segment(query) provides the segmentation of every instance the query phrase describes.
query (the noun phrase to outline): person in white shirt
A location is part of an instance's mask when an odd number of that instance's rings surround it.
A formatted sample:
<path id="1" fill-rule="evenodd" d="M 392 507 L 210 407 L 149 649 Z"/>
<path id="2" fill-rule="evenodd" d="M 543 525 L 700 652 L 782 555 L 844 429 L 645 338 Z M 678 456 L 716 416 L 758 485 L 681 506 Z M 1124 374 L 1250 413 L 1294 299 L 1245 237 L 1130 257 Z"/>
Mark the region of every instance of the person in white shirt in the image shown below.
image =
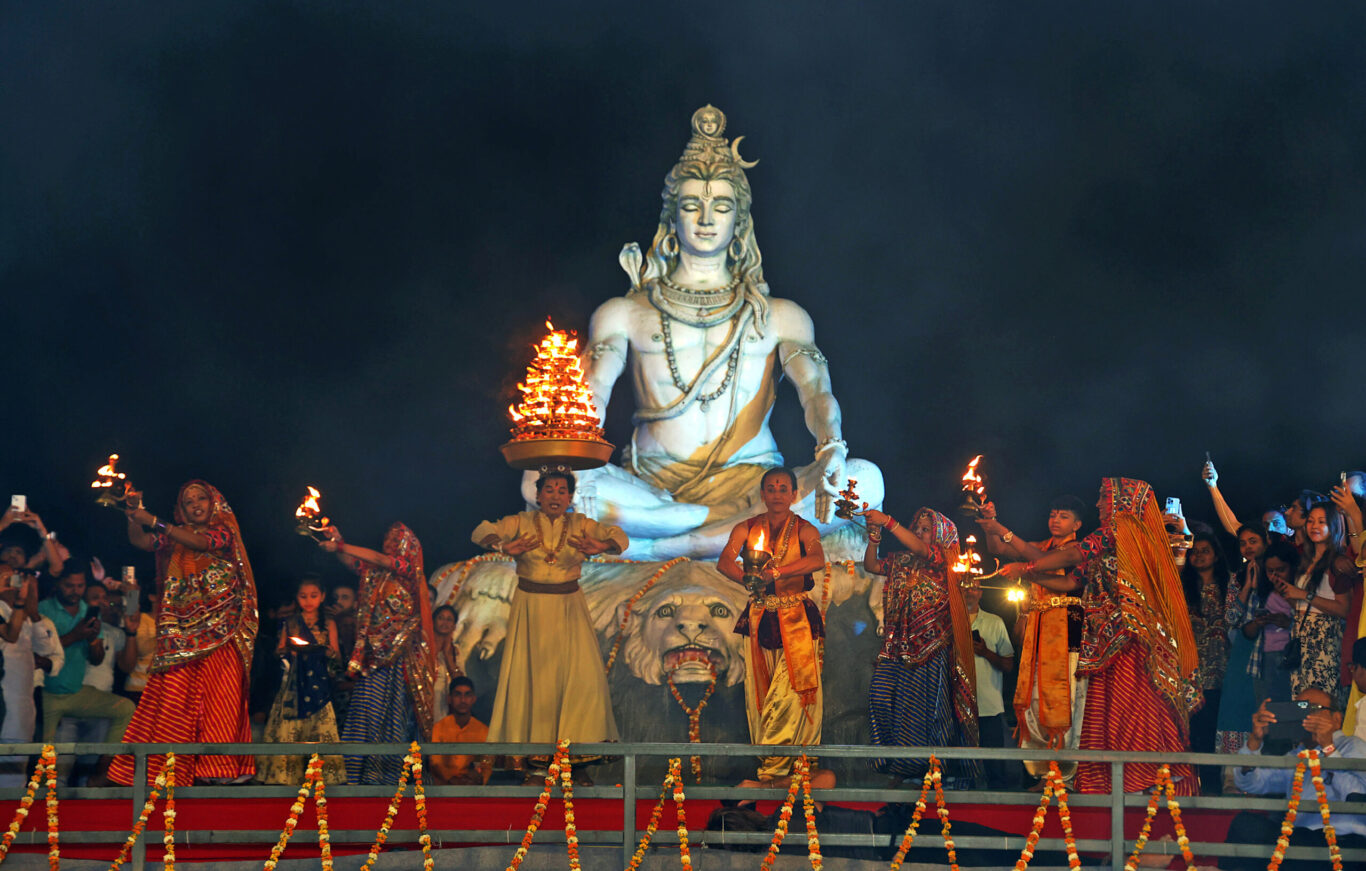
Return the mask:
<path id="1" fill-rule="evenodd" d="M 132 671 L 136 663 L 136 645 L 123 623 L 136 625 L 137 617 L 126 618 L 122 611 L 122 597 L 115 600 L 104 586 L 96 583 L 87 587 L 83 597 L 86 605 L 100 609 L 101 629 L 98 637 L 104 644 L 107 654 L 99 663 L 87 662 L 83 684 L 104 692 L 113 692 L 115 683 L 115 667 L 126 674 Z M 106 719 L 87 719 L 65 718 L 59 726 L 56 738 L 58 742 L 102 743 L 108 739 L 110 721 Z M 71 785 L 78 785 L 88 769 L 93 768 L 99 757 L 94 753 L 78 756 L 76 778 Z M 64 779 L 67 773 L 66 765 L 59 763 L 59 778 Z"/>
<path id="2" fill-rule="evenodd" d="M 0 621 L 4 622 L 0 635 L 0 648 L 3 652 L 4 676 L 0 686 L 3 692 L 4 716 L 0 726 L 0 742 L 11 743 L 30 742 L 34 740 L 36 713 L 33 682 L 35 655 L 39 650 L 50 651 L 50 646 L 35 643 L 35 639 L 46 639 L 33 622 L 36 611 L 37 584 L 30 578 L 20 587 L 14 587 L 7 576 L 0 583 Z M 27 756 L 0 757 L 0 787 L 21 785 L 27 781 Z"/>
<path id="3" fill-rule="evenodd" d="M 1008 734 L 1003 695 L 1003 675 L 1014 669 L 1014 649 L 1004 622 L 998 615 L 980 608 L 982 593 L 980 584 L 974 577 L 960 582 L 964 600 L 970 619 L 974 646 L 980 747 L 1006 747 Z M 984 765 L 989 785 L 995 789 L 1018 786 L 1014 765 L 1004 760 L 986 760 Z"/>

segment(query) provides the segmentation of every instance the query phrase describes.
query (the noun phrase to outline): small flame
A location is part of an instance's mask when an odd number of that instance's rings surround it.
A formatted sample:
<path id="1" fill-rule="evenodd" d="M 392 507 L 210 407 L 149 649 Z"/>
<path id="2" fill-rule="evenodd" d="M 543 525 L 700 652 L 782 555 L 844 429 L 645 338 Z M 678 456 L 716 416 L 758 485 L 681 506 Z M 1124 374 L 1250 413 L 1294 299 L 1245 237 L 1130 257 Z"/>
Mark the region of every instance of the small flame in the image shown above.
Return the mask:
<path id="1" fill-rule="evenodd" d="M 319 526 L 326 527 L 330 521 L 325 517 L 318 517 L 321 513 L 319 501 L 321 494 L 315 487 L 307 485 L 307 494 L 296 509 L 295 517 L 307 521 L 317 521 Z"/>
<path id="2" fill-rule="evenodd" d="M 982 497 L 985 493 L 984 481 L 977 471 L 983 456 L 979 454 L 970 461 L 962 478 L 963 485 L 961 489 L 965 492 L 972 492 Z"/>
<path id="3" fill-rule="evenodd" d="M 768 553 L 770 552 L 767 539 L 766 530 L 761 524 L 750 535 L 746 546 L 751 550 Z"/>
<path id="4" fill-rule="evenodd" d="M 300 646 L 306 646 L 310 644 L 310 641 L 302 637 L 295 635 L 289 636 L 289 640 L 293 643 Z"/>
<path id="5" fill-rule="evenodd" d="M 599 418 L 579 355 L 579 341 L 575 332 L 555 329 L 549 317 L 546 322 L 548 333 L 534 348 L 535 356 L 527 368 L 525 380 L 516 384 L 522 399 L 508 408 L 513 427 L 514 438 L 543 437 L 575 437 L 602 438 Z"/>
<path id="6" fill-rule="evenodd" d="M 1021 586 L 1015 586 L 1008 590 L 1006 594 L 1007 601 L 1011 603 L 1019 603 L 1024 601 L 1026 597 L 1026 592 Z"/>
<path id="7" fill-rule="evenodd" d="M 92 489 L 109 488 L 113 486 L 116 481 L 125 480 L 127 475 L 117 471 L 116 466 L 119 459 L 119 454 L 110 454 L 106 464 L 97 470 L 97 479 L 91 483 Z"/>

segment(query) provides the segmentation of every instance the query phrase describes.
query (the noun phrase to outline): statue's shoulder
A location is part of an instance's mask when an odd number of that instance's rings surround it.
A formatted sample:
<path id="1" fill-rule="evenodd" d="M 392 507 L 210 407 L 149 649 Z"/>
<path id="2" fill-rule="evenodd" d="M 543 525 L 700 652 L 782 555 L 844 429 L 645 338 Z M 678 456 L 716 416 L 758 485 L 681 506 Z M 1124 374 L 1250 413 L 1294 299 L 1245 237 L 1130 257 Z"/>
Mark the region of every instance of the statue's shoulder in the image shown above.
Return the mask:
<path id="1" fill-rule="evenodd" d="M 814 332 L 813 324 L 810 316 L 804 308 L 793 300 L 771 297 L 768 301 L 769 312 L 768 319 L 779 340 L 795 340 L 808 341 Z"/>
<path id="2" fill-rule="evenodd" d="M 649 301 L 637 294 L 631 294 L 608 299 L 599 305 L 592 315 L 590 331 L 594 336 L 628 332 L 633 321 L 641 315 L 644 309 L 650 309 Z"/>

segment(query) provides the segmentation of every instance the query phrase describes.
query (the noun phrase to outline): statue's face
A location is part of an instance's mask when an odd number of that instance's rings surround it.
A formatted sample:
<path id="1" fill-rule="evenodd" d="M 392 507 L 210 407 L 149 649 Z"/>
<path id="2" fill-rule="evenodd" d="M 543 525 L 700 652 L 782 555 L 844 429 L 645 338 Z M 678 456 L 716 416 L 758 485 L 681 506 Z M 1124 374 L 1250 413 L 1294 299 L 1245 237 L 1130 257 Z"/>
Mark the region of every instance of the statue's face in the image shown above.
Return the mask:
<path id="1" fill-rule="evenodd" d="M 687 178 L 680 187 L 676 223 L 677 238 L 681 250 L 695 256 L 706 257 L 725 252 L 734 236 L 737 208 L 737 200 L 733 185 L 725 180 L 706 181 Z"/>
<path id="2" fill-rule="evenodd" d="M 645 615 L 641 632 L 648 650 L 657 651 L 659 659 L 656 665 L 662 675 L 673 674 L 675 682 L 705 682 L 711 678 L 708 663 L 715 668 L 723 683 L 728 683 L 728 673 L 739 660 L 731 642 L 733 635 L 731 630 L 739 613 L 736 603 L 715 592 L 690 586 L 656 600 Z"/>

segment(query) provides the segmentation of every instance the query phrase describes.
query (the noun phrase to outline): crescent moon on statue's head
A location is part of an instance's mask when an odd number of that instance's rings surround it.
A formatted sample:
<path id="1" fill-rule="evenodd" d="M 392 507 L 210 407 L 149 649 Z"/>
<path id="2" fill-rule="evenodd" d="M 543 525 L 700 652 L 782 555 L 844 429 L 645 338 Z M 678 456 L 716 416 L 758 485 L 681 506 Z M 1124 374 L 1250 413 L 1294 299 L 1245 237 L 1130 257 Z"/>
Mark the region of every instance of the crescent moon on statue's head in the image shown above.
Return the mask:
<path id="1" fill-rule="evenodd" d="M 738 165 L 745 169 L 751 168 L 757 165 L 758 161 L 749 162 L 742 159 L 738 149 L 739 142 L 746 137 L 740 136 L 734 139 L 729 146 L 733 157 Z"/>

